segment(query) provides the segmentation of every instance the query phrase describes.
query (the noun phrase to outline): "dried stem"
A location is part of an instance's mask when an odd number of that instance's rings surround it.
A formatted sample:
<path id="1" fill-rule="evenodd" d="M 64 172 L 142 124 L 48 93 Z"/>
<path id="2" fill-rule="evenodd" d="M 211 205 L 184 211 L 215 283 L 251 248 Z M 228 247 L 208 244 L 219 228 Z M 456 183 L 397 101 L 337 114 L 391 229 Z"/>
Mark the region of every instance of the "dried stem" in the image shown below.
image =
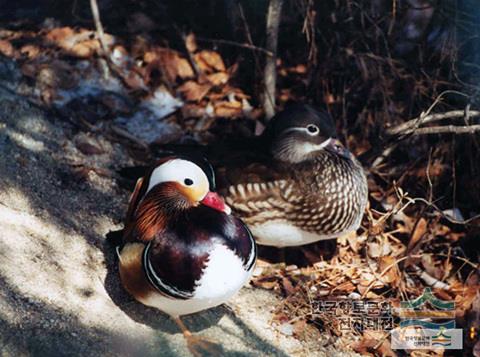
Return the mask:
<path id="1" fill-rule="evenodd" d="M 460 118 L 466 118 L 466 111 L 462 110 L 455 110 L 442 113 L 438 113 L 412 119 L 406 122 L 392 128 L 387 129 L 386 132 L 388 135 L 392 135 L 407 134 L 412 133 L 415 135 L 419 135 L 419 132 L 425 134 L 430 134 L 430 132 L 426 132 L 420 131 L 422 129 L 418 129 L 418 126 L 422 124 L 449 119 Z M 480 117 L 480 111 L 468 111 L 467 115 L 469 118 L 476 117 Z M 463 133 L 464 128 L 458 132 L 454 129 L 453 131 L 439 131 L 442 132 L 447 132 Z M 438 130 L 437 126 L 432 128 L 421 128 L 424 129 L 433 129 Z M 460 127 L 458 128 L 474 127 L 476 126 L 469 126 Z M 432 133 L 438 133 L 436 132 L 431 132 Z"/>
<path id="2" fill-rule="evenodd" d="M 109 52 L 107 44 L 105 40 L 104 31 L 100 18 L 100 15 L 97 2 L 96 0 L 90 0 L 90 4 L 93 17 L 96 29 L 97 35 L 101 45 L 104 55 L 107 55 Z"/>
<path id="3" fill-rule="evenodd" d="M 247 43 L 241 43 L 233 41 L 221 39 L 211 39 L 199 37 L 196 38 L 200 42 L 207 42 L 232 46 L 243 48 L 263 53 L 268 56 L 271 57 L 273 56 L 273 53 L 269 51 L 264 48 L 260 47 Z"/>
<path id="4" fill-rule="evenodd" d="M 266 50 L 272 53 L 272 56 L 267 57 L 264 72 L 264 87 L 265 85 L 263 100 L 263 106 L 267 120 L 270 119 L 275 113 L 275 104 L 276 82 L 277 76 L 276 69 L 278 34 L 282 8 L 284 0 L 270 0 L 268 9 L 266 31 L 267 36 L 266 45 Z"/>

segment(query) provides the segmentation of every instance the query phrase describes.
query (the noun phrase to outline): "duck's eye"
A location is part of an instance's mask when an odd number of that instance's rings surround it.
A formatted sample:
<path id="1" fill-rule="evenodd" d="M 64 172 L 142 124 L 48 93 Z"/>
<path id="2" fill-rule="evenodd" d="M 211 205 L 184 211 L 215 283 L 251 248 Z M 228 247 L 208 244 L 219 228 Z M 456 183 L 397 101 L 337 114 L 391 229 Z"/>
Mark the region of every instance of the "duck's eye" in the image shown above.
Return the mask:
<path id="1" fill-rule="evenodd" d="M 186 186 L 190 186 L 194 184 L 192 183 L 194 183 L 192 179 L 188 178 L 187 177 L 184 181 L 184 183 Z"/>
<path id="2" fill-rule="evenodd" d="M 314 135 L 315 135 L 319 133 L 319 129 L 316 125 L 310 124 L 307 126 L 307 130 L 309 134 Z"/>

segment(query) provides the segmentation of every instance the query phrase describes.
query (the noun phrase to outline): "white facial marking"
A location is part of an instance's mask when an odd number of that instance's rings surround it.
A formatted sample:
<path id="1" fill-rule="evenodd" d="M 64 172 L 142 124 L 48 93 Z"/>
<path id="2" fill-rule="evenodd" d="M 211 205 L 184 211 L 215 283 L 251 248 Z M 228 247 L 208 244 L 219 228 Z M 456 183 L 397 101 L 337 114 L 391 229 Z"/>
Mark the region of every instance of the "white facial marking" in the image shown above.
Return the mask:
<path id="1" fill-rule="evenodd" d="M 173 159 L 159 166 L 153 170 L 149 182 L 147 193 L 155 186 L 161 183 L 168 182 L 177 182 L 187 187 L 185 180 L 188 179 L 193 182 L 190 186 L 202 186 L 207 188 L 208 191 L 209 183 L 207 177 L 203 170 L 198 166 L 192 162 L 181 159 Z"/>
<path id="2" fill-rule="evenodd" d="M 293 127 L 286 130 L 285 129 L 285 133 L 292 132 L 290 131 L 302 132 L 307 134 L 311 136 L 315 136 L 319 134 L 319 129 L 316 125 L 310 124 L 306 127 Z M 316 132 L 312 132 L 307 128 L 310 126 L 314 127 L 318 130 Z"/>

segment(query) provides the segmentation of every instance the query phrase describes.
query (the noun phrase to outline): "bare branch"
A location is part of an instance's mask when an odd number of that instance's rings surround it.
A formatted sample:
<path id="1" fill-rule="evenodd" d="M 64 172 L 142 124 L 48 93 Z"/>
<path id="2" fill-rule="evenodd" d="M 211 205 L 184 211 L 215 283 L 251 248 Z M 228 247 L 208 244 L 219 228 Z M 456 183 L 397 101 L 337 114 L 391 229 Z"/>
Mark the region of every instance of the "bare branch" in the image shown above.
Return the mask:
<path id="1" fill-rule="evenodd" d="M 211 39 L 199 37 L 197 37 L 197 40 L 201 42 L 207 42 L 226 45 L 238 47 L 260 52 L 272 58 L 273 54 L 271 51 L 269 51 L 264 48 L 256 46 L 251 44 L 245 43 L 241 43 L 233 41 L 221 39 Z"/>
<path id="2" fill-rule="evenodd" d="M 266 50 L 272 53 L 272 56 L 267 57 L 264 73 L 264 85 L 265 87 L 263 99 L 263 106 L 267 119 L 270 119 L 275 113 L 275 104 L 276 82 L 277 76 L 276 69 L 278 34 L 282 8 L 284 0 L 270 0 L 268 9 L 266 31 L 267 36 L 266 45 Z"/>
<path id="3" fill-rule="evenodd" d="M 104 55 L 107 55 L 109 52 L 107 44 L 105 40 L 104 34 L 104 30 L 100 19 L 100 15 L 97 2 L 96 0 L 90 0 L 90 4 L 93 17 L 96 29 L 97 35 L 101 45 Z"/>
<path id="4" fill-rule="evenodd" d="M 442 113 L 438 113 L 427 115 L 422 117 L 422 115 L 414 119 L 413 119 L 394 127 L 386 129 L 386 134 L 391 135 L 408 134 L 412 133 L 417 134 L 419 129 L 416 129 L 422 124 L 449 119 L 460 118 L 466 117 L 466 113 L 469 118 L 476 117 L 480 117 L 480 111 L 468 111 L 467 113 L 463 110 L 455 110 Z"/>
<path id="5" fill-rule="evenodd" d="M 480 124 L 476 125 L 462 126 L 449 125 L 445 126 L 440 126 L 421 128 L 415 129 L 412 135 L 424 135 L 441 134 L 445 133 L 458 134 L 472 134 L 476 132 L 480 131 Z"/>

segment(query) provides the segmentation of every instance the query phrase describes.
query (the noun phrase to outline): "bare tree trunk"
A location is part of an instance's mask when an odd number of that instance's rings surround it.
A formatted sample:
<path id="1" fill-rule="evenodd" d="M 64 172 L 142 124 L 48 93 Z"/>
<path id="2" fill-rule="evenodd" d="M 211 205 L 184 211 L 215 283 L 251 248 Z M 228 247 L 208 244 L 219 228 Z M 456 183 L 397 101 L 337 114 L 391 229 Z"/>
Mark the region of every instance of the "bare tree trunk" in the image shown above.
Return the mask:
<path id="1" fill-rule="evenodd" d="M 263 106 L 267 120 L 270 119 L 275 113 L 275 103 L 276 83 L 277 75 L 276 70 L 277 48 L 279 27 L 282 7 L 285 0 L 270 0 L 268 9 L 266 27 L 266 32 L 267 36 L 266 43 L 266 49 L 274 55 L 266 57 L 266 63 L 264 73 L 264 86 L 265 86 L 263 98 Z"/>

